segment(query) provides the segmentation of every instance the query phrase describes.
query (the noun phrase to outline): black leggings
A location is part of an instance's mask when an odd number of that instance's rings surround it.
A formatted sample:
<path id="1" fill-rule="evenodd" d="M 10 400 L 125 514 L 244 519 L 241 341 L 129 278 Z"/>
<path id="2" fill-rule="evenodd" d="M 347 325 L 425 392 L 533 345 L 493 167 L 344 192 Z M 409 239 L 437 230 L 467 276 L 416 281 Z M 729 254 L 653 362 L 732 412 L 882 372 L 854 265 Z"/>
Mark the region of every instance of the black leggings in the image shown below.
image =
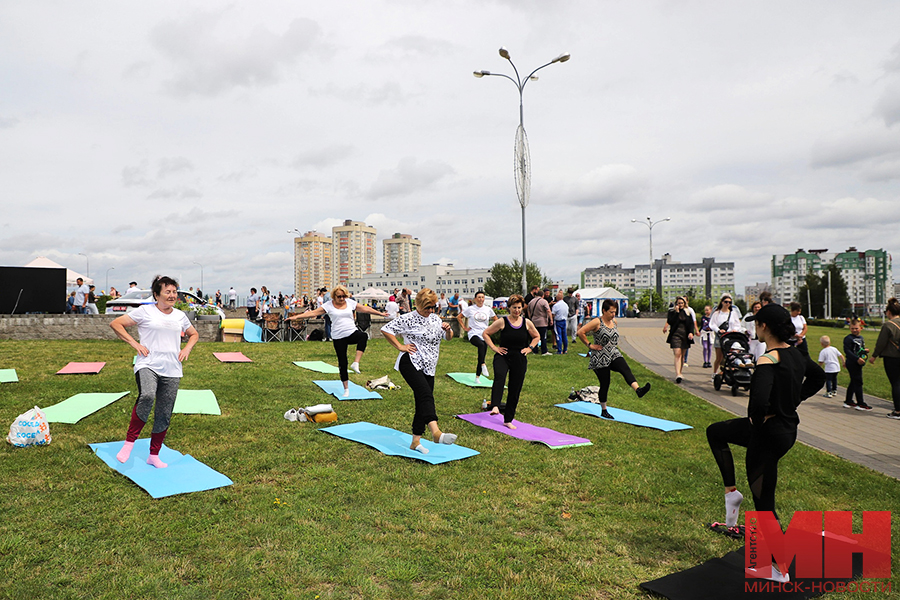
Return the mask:
<path id="1" fill-rule="evenodd" d="M 900 412 L 900 358 L 892 357 L 883 357 L 884 369 L 890 383 L 892 392 L 892 398 L 894 406 L 894 411 Z"/>
<path id="2" fill-rule="evenodd" d="M 476 377 L 480 375 L 480 371 L 481 365 L 485 364 L 485 360 L 487 348 L 487 345 L 481 336 L 474 336 L 469 339 L 469 343 L 477 347 L 478 349 L 478 356 L 475 371 Z"/>
<path id="3" fill-rule="evenodd" d="M 845 403 L 850 404 L 854 403 L 853 397 L 856 397 L 856 404 L 864 404 L 863 389 L 863 382 L 862 367 L 858 363 L 858 359 L 847 356 L 846 366 L 850 381 L 847 387 L 846 394 Z"/>
<path id="4" fill-rule="evenodd" d="M 746 472 L 756 511 L 770 511 L 775 515 L 775 491 L 777 482 L 778 462 L 790 449 L 796 441 L 797 429 L 793 427 L 780 425 L 778 417 L 774 417 L 759 427 L 751 426 L 749 418 L 740 418 L 714 423 L 707 428 L 707 439 L 715 460 L 719 468 L 726 487 L 735 486 L 735 467 L 729 444 L 733 444 L 747 448 L 746 457 Z"/>
<path id="5" fill-rule="evenodd" d="M 504 423 L 511 423 L 515 416 L 517 406 L 527 370 L 527 357 L 518 350 L 513 350 L 504 355 L 495 354 L 493 359 L 494 377 L 491 394 L 491 405 L 492 409 L 500 406 L 507 378 L 509 379 L 506 407 L 504 411 Z"/>
<path id="6" fill-rule="evenodd" d="M 415 404 L 415 411 L 412 423 L 412 435 L 420 436 L 424 434 L 428 423 L 437 420 L 433 391 L 434 387 L 434 376 L 430 376 L 419 370 L 413 365 L 408 353 L 404 353 L 401 357 L 399 365 L 400 373 L 413 392 Z"/>
<path id="7" fill-rule="evenodd" d="M 548 330 L 547 326 L 542 327 L 536 326 L 539 335 L 540 343 L 540 354 L 548 354 L 548 349 L 546 335 Z"/>
<path id="8" fill-rule="evenodd" d="M 629 386 L 636 381 L 624 357 L 619 356 L 610 363 L 609 367 L 601 367 L 593 370 L 597 376 L 600 388 L 598 397 L 601 403 L 606 404 L 610 385 L 610 375 L 611 371 L 615 371 L 621 374 Z"/>
<path id="9" fill-rule="evenodd" d="M 356 344 L 358 351 L 364 352 L 366 349 L 368 338 L 367 334 L 358 329 L 346 337 L 332 340 L 337 357 L 340 373 L 341 381 L 349 381 L 347 352 L 349 344 Z"/>

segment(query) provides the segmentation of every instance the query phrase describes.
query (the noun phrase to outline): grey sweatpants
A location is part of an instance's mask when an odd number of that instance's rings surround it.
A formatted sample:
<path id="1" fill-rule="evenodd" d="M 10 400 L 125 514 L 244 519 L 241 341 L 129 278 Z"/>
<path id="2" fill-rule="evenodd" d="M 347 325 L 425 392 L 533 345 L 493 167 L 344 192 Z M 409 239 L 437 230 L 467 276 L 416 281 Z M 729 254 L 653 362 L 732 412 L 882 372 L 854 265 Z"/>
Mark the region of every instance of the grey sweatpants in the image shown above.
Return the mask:
<path id="1" fill-rule="evenodd" d="M 154 420 L 152 433 L 160 433 L 168 429 L 180 382 L 180 378 L 174 377 L 161 377 L 149 368 L 144 368 L 134 373 L 138 388 L 138 398 L 136 402 L 135 409 L 137 416 L 146 423 L 149 419 L 151 408 L 155 402 Z"/>

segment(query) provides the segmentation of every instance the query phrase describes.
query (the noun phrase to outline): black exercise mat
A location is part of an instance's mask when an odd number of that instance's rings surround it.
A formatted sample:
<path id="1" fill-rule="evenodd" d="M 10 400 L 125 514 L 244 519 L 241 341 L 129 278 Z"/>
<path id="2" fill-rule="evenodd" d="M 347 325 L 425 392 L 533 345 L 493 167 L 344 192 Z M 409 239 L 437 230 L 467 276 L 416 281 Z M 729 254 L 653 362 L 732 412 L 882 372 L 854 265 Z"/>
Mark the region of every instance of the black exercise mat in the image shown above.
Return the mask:
<path id="1" fill-rule="evenodd" d="M 723 557 L 709 560 L 702 564 L 649 582 L 641 583 L 640 587 L 648 591 L 672 600 L 717 600 L 735 598 L 798 600 L 818 597 L 827 592 L 838 591 L 833 587 L 836 583 L 851 581 L 832 579 L 826 580 L 794 579 L 791 568 L 791 582 L 785 586 L 786 591 L 778 588 L 778 584 L 762 579 L 745 578 L 744 567 L 744 546 L 740 549 L 730 552 Z M 853 574 L 856 579 L 862 575 L 862 556 L 853 555 Z M 752 586 L 758 582 L 756 587 L 745 588 L 745 582 Z"/>

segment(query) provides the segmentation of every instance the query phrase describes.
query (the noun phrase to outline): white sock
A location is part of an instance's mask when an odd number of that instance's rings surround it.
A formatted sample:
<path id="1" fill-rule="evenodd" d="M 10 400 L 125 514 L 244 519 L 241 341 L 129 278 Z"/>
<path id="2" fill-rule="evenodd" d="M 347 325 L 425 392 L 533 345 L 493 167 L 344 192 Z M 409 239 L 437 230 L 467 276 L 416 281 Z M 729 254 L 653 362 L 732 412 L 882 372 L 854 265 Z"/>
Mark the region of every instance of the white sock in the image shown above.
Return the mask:
<path id="1" fill-rule="evenodd" d="M 349 389 L 345 389 L 343 394 L 341 395 L 344 397 L 349 397 L 350 393 Z"/>
<path id="2" fill-rule="evenodd" d="M 415 451 L 417 451 L 423 454 L 428 454 L 429 450 L 422 445 L 420 443 L 415 449 Z"/>
<path id="3" fill-rule="evenodd" d="M 737 489 L 726 493 L 725 494 L 726 516 L 725 523 L 727 527 L 732 527 L 736 525 L 739 516 L 740 508 L 743 498 L 742 494 Z"/>
<path id="4" fill-rule="evenodd" d="M 360 371 L 358 362 L 354 362 L 350 365 L 351 371 L 352 369 L 355 373 L 360 374 Z"/>

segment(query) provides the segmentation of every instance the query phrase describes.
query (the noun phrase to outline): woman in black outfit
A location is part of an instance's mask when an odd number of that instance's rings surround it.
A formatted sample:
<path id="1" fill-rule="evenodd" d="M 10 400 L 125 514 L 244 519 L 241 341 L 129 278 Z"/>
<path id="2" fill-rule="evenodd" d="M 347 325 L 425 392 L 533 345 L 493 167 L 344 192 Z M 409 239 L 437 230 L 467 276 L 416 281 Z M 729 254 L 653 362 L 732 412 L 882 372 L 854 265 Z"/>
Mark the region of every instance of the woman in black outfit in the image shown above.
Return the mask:
<path id="1" fill-rule="evenodd" d="M 900 420 L 900 301 L 893 297 L 888 300 L 885 310 L 885 321 L 878 336 L 875 347 L 869 360 L 873 365 L 878 357 L 882 357 L 885 371 L 892 389 L 893 411 L 887 414 L 888 418 Z"/>
<path id="2" fill-rule="evenodd" d="M 707 428 L 707 438 L 725 484 L 726 526 L 735 528 L 741 502 L 744 497 L 736 489 L 734 464 L 729 444 L 746 447 L 746 472 L 756 511 L 771 511 L 775 517 L 775 492 L 777 481 L 779 459 L 787 453 L 796 441 L 799 419 L 796 409 L 802 401 L 816 394 L 824 386 L 825 376 L 821 367 L 787 343 L 796 333 L 788 311 L 779 305 L 769 304 L 746 319 L 755 321 L 758 340 L 766 344 L 767 353 L 761 356 L 751 380 L 748 417 L 714 423 Z"/>
<path id="3" fill-rule="evenodd" d="M 491 396 L 491 415 L 500 414 L 500 405 L 508 374 L 509 383 L 506 407 L 504 413 L 504 425 L 512 430 L 517 428 L 512 424 L 527 369 L 527 355 L 532 353 L 540 343 L 540 337 L 537 329 L 531 321 L 523 316 L 525 304 L 523 297 L 514 294 L 508 298 L 507 305 L 510 312 L 509 316 L 497 320 L 484 330 L 482 335 L 485 342 L 495 353 L 493 361 L 494 375 Z M 495 345 L 491 337 L 496 331 L 500 332 L 499 346 Z"/>
<path id="4" fill-rule="evenodd" d="M 668 312 L 667 321 L 663 328 L 663 333 L 669 333 L 666 341 L 673 350 L 675 363 L 676 383 L 682 383 L 682 370 L 684 363 L 683 358 L 693 341 L 696 330 L 696 323 L 691 315 L 686 309 L 687 303 L 683 297 L 676 297 L 674 309 Z"/>

